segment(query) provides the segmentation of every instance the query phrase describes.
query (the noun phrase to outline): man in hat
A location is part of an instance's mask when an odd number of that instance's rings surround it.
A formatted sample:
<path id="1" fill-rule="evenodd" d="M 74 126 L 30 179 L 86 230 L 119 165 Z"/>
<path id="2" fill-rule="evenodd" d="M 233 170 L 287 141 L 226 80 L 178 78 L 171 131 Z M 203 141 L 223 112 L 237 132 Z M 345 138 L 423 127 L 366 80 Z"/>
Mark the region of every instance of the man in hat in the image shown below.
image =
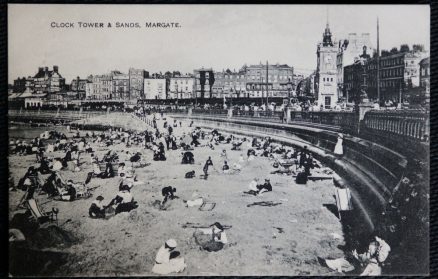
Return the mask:
<path id="1" fill-rule="evenodd" d="M 93 201 L 89 209 L 89 216 L 93 218 L 105 218 L 105 207 L 103 204 L 103 200 L 104 200 L 103 196 L 99 195 L 96 199 L 97 200 Z"/>
<path id="2" fill-rule="evenodd" d="M 187 265 L 185 263 L 183 258 L 178 256 L 181 254 L 177 251 L 175 251 L 177 244 L 176 240 L 172 239 L 168 239 L 159 249 L 156 256 L 155 260 L 155 264 L 152 270 L 153 273 L 164 275 L 169 274 L 173 272 L 180 272 L 184 270 Z"/>

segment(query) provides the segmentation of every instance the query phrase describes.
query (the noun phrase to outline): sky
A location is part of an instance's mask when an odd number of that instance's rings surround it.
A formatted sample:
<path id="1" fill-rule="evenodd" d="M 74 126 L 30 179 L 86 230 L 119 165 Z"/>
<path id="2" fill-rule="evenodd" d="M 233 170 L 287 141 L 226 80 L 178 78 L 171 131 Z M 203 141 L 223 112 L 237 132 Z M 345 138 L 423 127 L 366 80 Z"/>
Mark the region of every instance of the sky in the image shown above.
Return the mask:
<path id="1" fill-rule="evenodd" d="M 192 72 L 195 68 L 208 67 L 218 71 L 225 69 L 237 70 L 245 64 L 272 63 L 288 64 L 300 72 L 306 73 L 316 68 L 316 47 L 322 36 L 328 18 L 331 31 L 336 40 L 347 38 L 348 33 L 370 33 L 373 44 L 376 48 L 376 21 L 379 16 L 380 28 L 380 49 L 388 49 L 405 44 L 422 44 L 430 50 L 430 8 L 426 5 L 208 5 L 50 5 L 8 4 L 8 83 L 19 77 L 35 75 L 39 67 L 58 65 L 60 74 L 65 77 L 67 83 L 78 76 L 85 77 L 91 74 L 104 74 L 116 69 L 126 73 L 130 67 L 145 69 L 151 73 L 178 70 L 184 73 Z M 179 22 L 180 28 L 145 28 L 145 22 Z M 113 28 L 79 28 L 78 22 L 94 22 L 111 23 Z M 116 22 L 133 23 L 138 22 L 142 28 L 114 28 Z M 52 23 L 59 23 L 72 22 L 75 28 L 61 28 L 51 27 Z"/>

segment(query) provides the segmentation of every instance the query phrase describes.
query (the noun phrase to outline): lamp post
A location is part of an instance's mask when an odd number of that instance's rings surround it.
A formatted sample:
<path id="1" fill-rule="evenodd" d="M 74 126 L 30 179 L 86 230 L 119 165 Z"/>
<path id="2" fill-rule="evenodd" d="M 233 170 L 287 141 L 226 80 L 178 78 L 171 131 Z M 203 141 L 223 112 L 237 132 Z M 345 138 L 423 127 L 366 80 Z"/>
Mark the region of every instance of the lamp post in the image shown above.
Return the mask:
<path id="1" fill-rule="evenodd" d="M 292 84 L 289 77 L 287 85 L 288 94 L 288 98 L 287 107 L 290 107 L 291 98 L 290 93 L 291 95 L 292 86 Z"/>

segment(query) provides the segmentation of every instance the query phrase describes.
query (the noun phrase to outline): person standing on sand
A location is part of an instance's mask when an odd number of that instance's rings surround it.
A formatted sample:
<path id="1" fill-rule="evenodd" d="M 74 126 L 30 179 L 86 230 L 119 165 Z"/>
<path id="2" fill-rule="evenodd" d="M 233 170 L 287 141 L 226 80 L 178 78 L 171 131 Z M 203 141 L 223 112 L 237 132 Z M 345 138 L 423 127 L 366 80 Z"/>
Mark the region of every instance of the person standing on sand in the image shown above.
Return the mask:
<path id="1" fill-rule="evenodd" d="M 203 168 L 205 180 L 208 176 L 208 169 L 210 165 L 213 166 L 213 164 L 211 158 L 212 157 L 209 157 L 205 164 Z"/>
<path id="2" fill-rule="evenodd" d="M 343 135 L 344 134 L 340 133 L 338 135 L 336 146 L 335 144 L 334 154 L 341 156 L 343 155 Z"/>

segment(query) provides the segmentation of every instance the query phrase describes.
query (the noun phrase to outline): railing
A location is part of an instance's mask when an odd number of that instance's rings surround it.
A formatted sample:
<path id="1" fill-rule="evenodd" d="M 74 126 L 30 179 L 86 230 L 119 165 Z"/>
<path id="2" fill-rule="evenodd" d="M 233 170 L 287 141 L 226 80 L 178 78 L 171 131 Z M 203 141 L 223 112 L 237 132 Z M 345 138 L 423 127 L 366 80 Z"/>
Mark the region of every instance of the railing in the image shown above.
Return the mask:
<path id="1" fill-rule="evenodd" d="M 312 112 L 314 111 L 291 111 L 291 121 L 299 122 L 300 121 L 320 124 L 340 127 L 351 133 L 355 133 L 357 131 L 358 121 L 358 116 L 356 112 L 351 112 L 339 111 L 335 112 L 331 111 L 327 112 L 321 111 Z"/>
<path id="2" fill-rule="evenodd" d="M 401 136 L 410 140 L 425 142 L 429 142 L 430 131 L 429 128 L 429 114 L 424 111 L 414 111 L 410 110 L 394 111 L 377 111 L 372 110 L 365 113 L 364 118 L 359 127 L 358 113 L 354 112 L 336 111 L 319 111 L 315 112 L 309 111 L 292 111 L 290 117 L 290 123 L 312 123 L 312 125 L 337 127 L 346 133 L 356 135 L 357 132 L 386 137 Z M 61 111 L 12 110 L 8 111 L 9 118 L 14 120 L 18 119 L 39 120 L 73 121 L 108 114 L 104 111 Z M 251 111 L 233 110 L 232 118 L 248 118 L 254 120 L 268 122 L 286 122 L 283 111 Z M 228 110 L 220 109 L 192 109 L 192 115 L 207 115 L 224 118 L 228 116 Z M 180 110 L 171 110 L 170 113 L 189 113 L 185 108 Z M 109 112 L 112 115 L 116 112 Z"/>
<path id="3" fill-rule="evenodd" d="M 262 121 L 277 122 L 282 122 L 284 117 L 284 112 L 282 111 L 251 111 L 233 110 L 233 117 L 250 118 L 258 118 L 256 119 Z"/>
<path id="4" fill-rule="evenodd" d="M 419 141 L 428 142 L 430 134 L 429 127 L 429 117 L 428 113 L 421 111 L 370 111 L 365 114 L 363 123 L 364 127 L 369 131 L 380 134 L 401 136 Z"/>
<path id="5" fill-rule="evenodd" d="M 192 114 L 199 114 L 216 115 L 227 115 L 228 111 L 229 110 L 221 109 L 193 109 L 192 112 Z"/>
<path id="6" fill-rule="evenodd" d="M 51 120 L 60 121 L 58 120 L 72 121 L 89 118 L 107 114 L 103 111 L 62 111 L 64 110 L 56 111 L 46 111 L 40 110 L 42 111 L 32 110 L 8 110 L 8 117 L 11 119 L 26 119 L 33 120 L 31 119 L 39 120 L 43 119 L 47 120 Z"/>

